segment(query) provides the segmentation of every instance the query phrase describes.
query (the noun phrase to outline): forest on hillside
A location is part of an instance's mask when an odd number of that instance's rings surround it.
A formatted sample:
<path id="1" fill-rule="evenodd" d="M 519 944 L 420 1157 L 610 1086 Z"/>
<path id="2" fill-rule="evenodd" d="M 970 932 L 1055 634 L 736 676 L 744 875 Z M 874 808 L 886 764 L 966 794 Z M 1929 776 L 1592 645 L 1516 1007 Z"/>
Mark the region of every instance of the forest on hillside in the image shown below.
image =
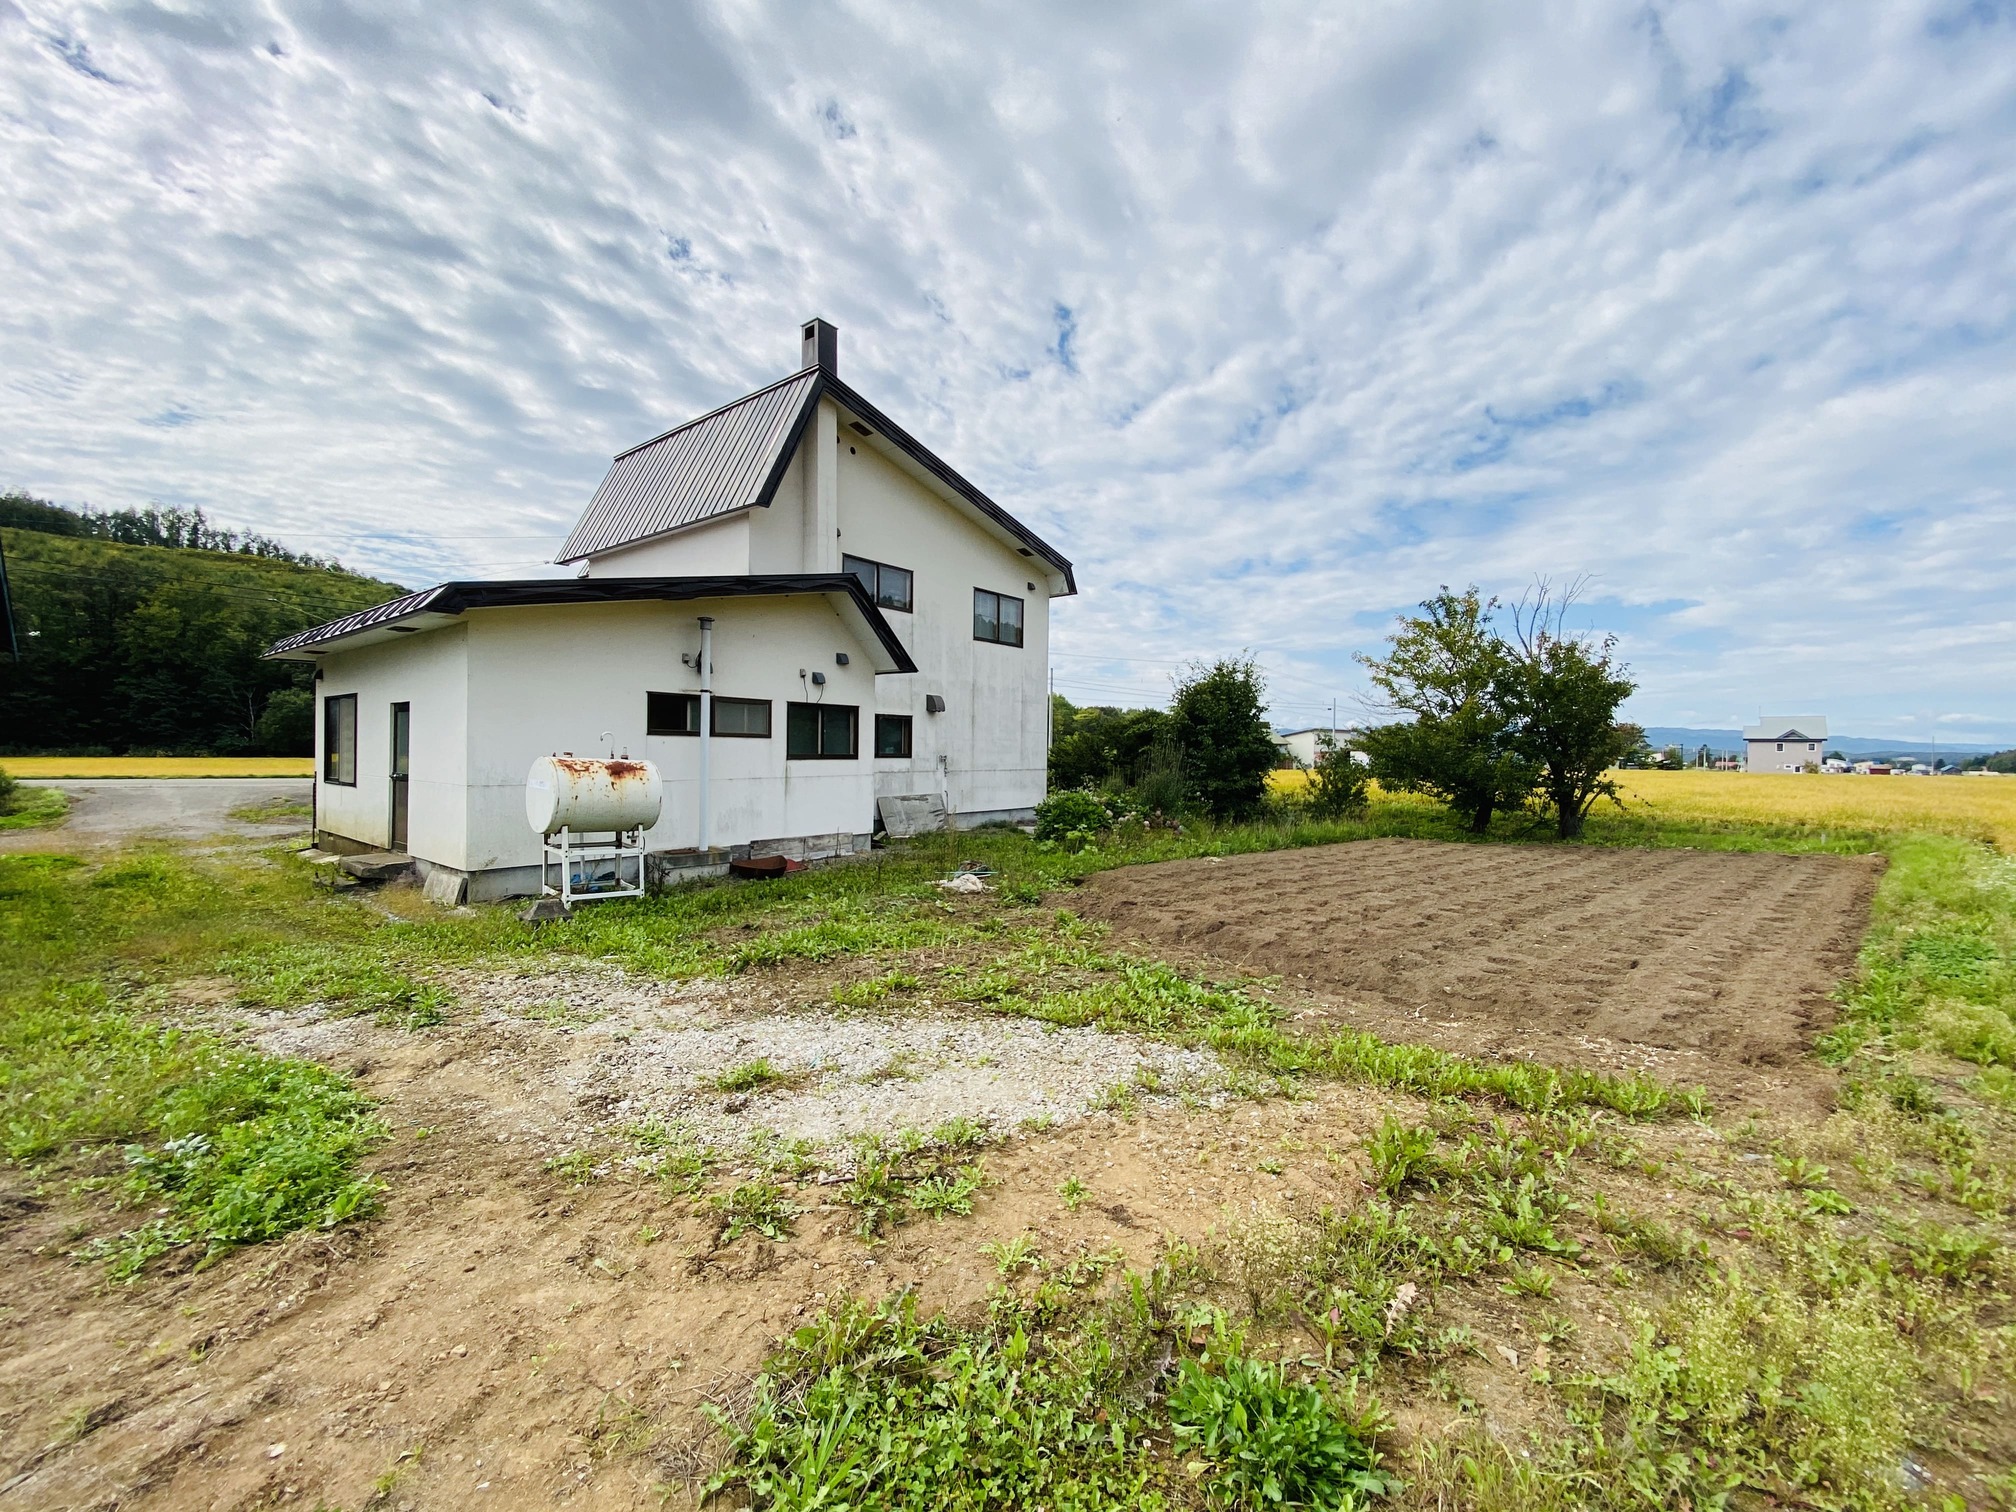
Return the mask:
<path id="1" fill-rule="evenodd" d="M 345 571 L 340 564 L 293 551 L 267 537 L 215 528 L 197 511 L 149 509 L 103 514 L 77 512 L 21 494 L 0 495 L 0 547 L 4 550 L 18 663 L 0 625 L 0 754 L 308 754 L 312 749 L 312 666 L 259 659 L 266 648 L 285 635 L 396 596 L 402 587 Z"/>

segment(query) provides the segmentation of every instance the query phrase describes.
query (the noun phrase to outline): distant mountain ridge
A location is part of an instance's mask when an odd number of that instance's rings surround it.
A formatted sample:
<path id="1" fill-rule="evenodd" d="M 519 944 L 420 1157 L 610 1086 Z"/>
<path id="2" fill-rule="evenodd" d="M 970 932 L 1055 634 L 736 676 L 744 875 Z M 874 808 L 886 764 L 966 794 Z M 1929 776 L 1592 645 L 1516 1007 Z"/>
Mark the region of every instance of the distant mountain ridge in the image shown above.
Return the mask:
<path id="1" fill-rule="evenodd" d="M 1831 736 L 1823 742 L 1823 751 L 1838 751 L 1849 757 L 1866 758 L 1886 756 L 1928 760 L 1936 756 L 1950 757 L 1994 754 L 2009 747 L 2002 745 L 1939 742 L 1935 745 L 1924 741 L 1862 737 Z M 1680 745 L 1690 752 L 1704 744 L 1714 750 L 1740 752 L 1744 746 L 1740 729 L 1708 729 L 1685 727 L 1646 727 L 1646 738 L 1653 747 Z"/>

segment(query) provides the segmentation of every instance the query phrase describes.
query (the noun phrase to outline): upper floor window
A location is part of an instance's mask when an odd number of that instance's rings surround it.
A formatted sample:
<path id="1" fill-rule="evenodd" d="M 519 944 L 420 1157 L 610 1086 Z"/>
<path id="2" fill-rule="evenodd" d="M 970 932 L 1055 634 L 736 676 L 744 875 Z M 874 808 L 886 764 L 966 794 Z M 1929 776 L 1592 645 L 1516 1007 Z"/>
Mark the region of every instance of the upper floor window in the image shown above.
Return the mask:
<path id="1" fill-rule="evenodd" d="M 974 639 L 1018 647 L 1024 644 L 1024 601 L 1016 597 L 976 588 L 974 595 Z"/>
<path id="2" fill-rule="evenodd" d="M 909 570 L 850 555 L 843 555 L 843 571 L 860 578 L 872 601 L 882 608 L 910 613 L 913 607 L 913 573 Z"/>
<path id="3" fill-rule="evenodd" d="M 357 742 L 357 695 L 350 694 L 324 697 L 323 706 L 323 779 L 326 784 L 355 785 L 357 781 L 356 766 Z"/>

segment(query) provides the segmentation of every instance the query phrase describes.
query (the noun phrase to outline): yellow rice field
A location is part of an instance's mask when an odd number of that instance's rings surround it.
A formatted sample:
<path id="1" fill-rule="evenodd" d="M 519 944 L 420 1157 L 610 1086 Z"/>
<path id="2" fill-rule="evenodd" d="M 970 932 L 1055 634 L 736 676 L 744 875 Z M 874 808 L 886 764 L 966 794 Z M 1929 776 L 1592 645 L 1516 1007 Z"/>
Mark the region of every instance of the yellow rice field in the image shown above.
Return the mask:
<path id="1" fill-rule="evenodd" d="M 1645 803 L 1658 817 L 1786 824 L 1893 832 L 1929 830 L 1989 840 L 2005 851 L 2016 852 L 2016 776 L 1926 778 L 1922 777 L 1631 771 L 1616 773 L 1627 800 Z"/>
<path id="2" fill-rule="evenodd" d="M 310 777 L 314 771 L 312 757 L 23 757 L 0 757 L 0 768 L 17 778 Z"/>
<path id="3" fill-rule="evenodd" d="M 1889 832 L 1934 831 L 1990 841 L 2004 851 L 2016 852 L 2016 776 L 1939 778 L 1692 772 L 1622 771 L 1615 773 L 1627 803 L 1658 818 L 1688 821 L 1793 825 L 1807 828 Z M 1273 774 L 1276 787 L 1291 788 L 1306 781 L 1306 773 L 1284 771 Z"/>

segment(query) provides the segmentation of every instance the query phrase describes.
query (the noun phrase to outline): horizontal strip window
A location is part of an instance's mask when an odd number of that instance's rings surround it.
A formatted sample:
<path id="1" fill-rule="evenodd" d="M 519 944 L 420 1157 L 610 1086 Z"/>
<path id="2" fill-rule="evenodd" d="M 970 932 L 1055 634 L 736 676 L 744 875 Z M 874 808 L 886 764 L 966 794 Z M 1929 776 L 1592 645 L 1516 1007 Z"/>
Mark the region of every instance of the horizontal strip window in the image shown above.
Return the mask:
<path id="1" fill-rule="evenodd" d="M 912 717 L 907 715 L 894 715 L 878 714 L 875 719 L 875 753 L 877 757 L 908 757 L 912 755 Z"/>
<path id="2" fill-rule="evenodd" d="M 737 698 L 716 695 L 712 697 L 712 732 L 715 736 L 734 738 L 769 738 L 772 734 L 772 703 L 768 700 Z M 700 695 L 696 693 L 647 692 L 647 736 L 697 736 L 700 729 Z"/>
<path id="3" fill-rule="evenodd" d="M 323 702 L 323 782 L 334 785 L 355 786 L 357 781 L 356 765 L 357 745 L 357 695 L 326 696 Z"/>
<path id="4" fill-rule="evenodd" d="M 1024 602 L 1020 598 L 976 588 L 974 595 L 974 639 L 981 641 L 1019 647 L 1024 644 Z"/>
<path id="5" fill-rule="evenodd" d="M 858 709 L 853 706 L 831 705 L 791 702 L 787 707 L 787 759 L 853 759 L 858 756 Z"/>
<path id="6" fill-rule="evenodd" d="M 850 555 L 843 555 L 843 570 L 860 579 L 872 600 L 881 608 L 911 613 L 913 606 L 913 573 L 909 570 Z"/>

